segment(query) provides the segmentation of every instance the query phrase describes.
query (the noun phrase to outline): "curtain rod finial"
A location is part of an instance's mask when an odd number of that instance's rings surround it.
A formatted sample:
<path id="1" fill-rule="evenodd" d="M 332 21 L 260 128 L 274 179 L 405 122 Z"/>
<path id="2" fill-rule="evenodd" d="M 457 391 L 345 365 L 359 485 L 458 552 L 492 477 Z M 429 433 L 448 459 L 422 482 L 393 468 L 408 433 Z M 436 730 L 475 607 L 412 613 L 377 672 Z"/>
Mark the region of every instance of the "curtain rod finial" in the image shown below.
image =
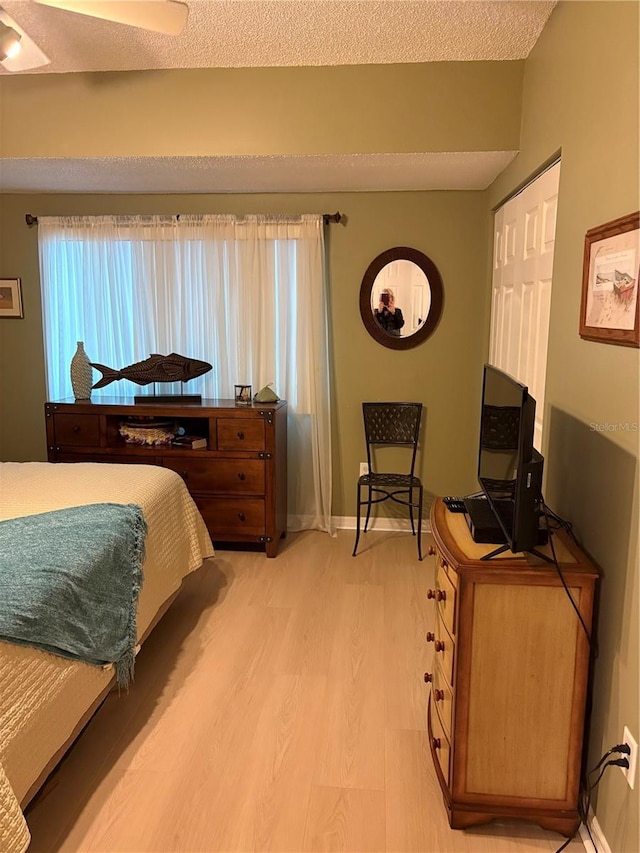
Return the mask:
<path id="1" fill-rule="evenodd" d="M 323 214 L 323 220 L 325 224 L 334 223 L 339 223 L 344 217 L 339 211 L 334 214 Z"/>
<path id="2" fill-rule="evenodd" d="M 31 227 L 38 224 L 38 218 L 33 216 L 30 214 L 26 214 L 25 217 L 25 221 L 28 226 Z"/>

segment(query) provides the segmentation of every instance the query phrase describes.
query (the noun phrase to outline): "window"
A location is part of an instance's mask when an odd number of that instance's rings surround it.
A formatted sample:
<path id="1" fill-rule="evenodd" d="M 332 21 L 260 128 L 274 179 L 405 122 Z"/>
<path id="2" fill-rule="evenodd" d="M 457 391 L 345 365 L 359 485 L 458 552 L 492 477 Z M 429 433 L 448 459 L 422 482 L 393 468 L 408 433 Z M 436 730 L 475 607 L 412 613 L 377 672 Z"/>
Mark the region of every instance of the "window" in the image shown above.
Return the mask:
<path id="1" fill-rule="evenodd" d="M 254 391 L 271 381 L 280 397 L 288 401 L 290 452 L 296 455 L 290 470 L 299 472 L 290 486 L 290 526 L 330 529 L 331 460 L 327 317 L 325 287 L 323 223 L 320 215 L 293 217 L 235 216 L 125 217 L 39 217 L 39 242 L 48 392 L 50 401 L 71 396 L 69 363 L 81 339 L 92 362 L 118 369 L 147 358 L 150 354 L 175 352 L 212 363 L 212 371 L 188 383 L 184 390 L 208 398 L 232 399 L 234 384 L 252 384 Z M 93 391 L 93 395 L 122 396 L 144 393 L 141 387 L 123 379 Z M 156 387 L 147 386 L 148 393 L 160 393 Z"/>

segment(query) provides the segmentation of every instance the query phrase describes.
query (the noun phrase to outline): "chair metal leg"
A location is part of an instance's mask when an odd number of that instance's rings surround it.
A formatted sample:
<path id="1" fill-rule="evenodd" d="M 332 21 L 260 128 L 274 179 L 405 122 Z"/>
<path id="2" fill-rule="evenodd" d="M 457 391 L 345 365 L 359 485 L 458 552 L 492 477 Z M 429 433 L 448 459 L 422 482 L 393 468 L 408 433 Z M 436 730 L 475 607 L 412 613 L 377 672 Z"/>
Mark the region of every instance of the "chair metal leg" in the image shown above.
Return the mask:
<path id="1" fill-rule="evenodd" d="M 420 562 L 423 559 L 421 545 L 422 514 L 423 512 L 423 488 L 424 487 L 420 486 L 419 491 L 419 499 L 418 522 L 418 532 L 417 537 L 418 555 Z"/>
<path id="2" fill-rule="evenodd" d="M 416 534 L 414 522 L 413 509 L 413 487 L 409 487 L 409 510 L 411 527 L 412 535 Z"/>
<path id="3" fill-rule="evenodd" d="M 352 555 L 355 558 L 357 550 L 360 534 L 360 519 L 361 497 L 361 487 L 358 483 L 357 490 L 357 518 L 356 535 L 354 547 Z"/>
<path id="4" fill-rule="evenodd" d="M 366 519 L 364 527 L 364 532 L 367 532 L 368 525 L 370 518 L 370 514 L 372 503 L 372 488 L 370 485 L 368 488 L 368 497 L 367 512 Z"/>

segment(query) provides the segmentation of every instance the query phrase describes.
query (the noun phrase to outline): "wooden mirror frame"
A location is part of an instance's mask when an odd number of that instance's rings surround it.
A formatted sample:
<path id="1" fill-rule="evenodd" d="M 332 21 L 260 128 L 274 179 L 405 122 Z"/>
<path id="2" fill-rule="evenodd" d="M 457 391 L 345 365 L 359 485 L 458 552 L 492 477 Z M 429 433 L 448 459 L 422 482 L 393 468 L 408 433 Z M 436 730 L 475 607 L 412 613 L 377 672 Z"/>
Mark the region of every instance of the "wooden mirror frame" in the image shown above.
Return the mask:
<path id="1" fill-rule="evenodd" d="M 364 275 L 360 290 L 360 311 L 363 323 L 370 335 L 379 343 L 389 348 L 403 350 L 412 348 L 424 342 L 434 331 L 441 317 L 443 305 L 443 285 L 439 271 L 431 259 L 423 253 L 415 249 L 407 247 L 395 247 L 381 253 L 371 262 Z M 371 306 L 371 294 L 373 285 L 378 274 L 385 266 L 396 260 L 408 260 L 417 265 L 425 274 L 430 288 L 431 300 L 429 313 L 423 325 L 411 335 L 404 337 L 395 337 L 385 332 L 375 319 Z"/>

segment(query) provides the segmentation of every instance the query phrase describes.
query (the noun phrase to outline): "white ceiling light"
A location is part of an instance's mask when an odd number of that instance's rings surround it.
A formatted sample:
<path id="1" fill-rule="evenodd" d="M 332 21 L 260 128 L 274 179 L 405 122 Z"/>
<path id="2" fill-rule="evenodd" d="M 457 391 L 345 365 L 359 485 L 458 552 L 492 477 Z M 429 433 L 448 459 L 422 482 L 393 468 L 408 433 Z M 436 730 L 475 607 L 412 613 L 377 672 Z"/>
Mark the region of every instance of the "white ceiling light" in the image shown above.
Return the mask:
<path id="1" fill-rule="evenodd" d="M 88 16 L 163 33 L 169 35 L 179 35 L 186 25 L 189 11 L 187 5 L 179 0 L 35 0 L 40 4 Z"/>
<path id="2" fill-rule="evenodd" d="M 163 34 L 176 36 L 183 30 L 188 20 L 189 10 L 187 4 L 178 0 L 34 0 L 37 4 L 54 7 L 63 14 L 74 13 L 149 30 Z M 8 72 L 24 72 L 50 64 L 50 59 L 38 46 L 21 25 L 0 6 L 0 63 Z M 19 20 L 29 19 L 30 6 L 21 0 L 14 4 Z M 71 28 L 71 16 L 66 22 L 65 32 Z M 61 24 L 65 24 L 65 19 L 61 18 Z"/>
<path id="3" fill-rule="evenodd" d="M 21 72 L 49 64 L 50 60 L 28 35 L 21 26 L 0 7 L 0 63 L 5 70 L 11 72 Z"/>
<path id="4" fill-rule="evenodd" d="M 21 36 L 16 30 L 0 21 L 0 62 L 17 56 L 21 49 Z"/>

